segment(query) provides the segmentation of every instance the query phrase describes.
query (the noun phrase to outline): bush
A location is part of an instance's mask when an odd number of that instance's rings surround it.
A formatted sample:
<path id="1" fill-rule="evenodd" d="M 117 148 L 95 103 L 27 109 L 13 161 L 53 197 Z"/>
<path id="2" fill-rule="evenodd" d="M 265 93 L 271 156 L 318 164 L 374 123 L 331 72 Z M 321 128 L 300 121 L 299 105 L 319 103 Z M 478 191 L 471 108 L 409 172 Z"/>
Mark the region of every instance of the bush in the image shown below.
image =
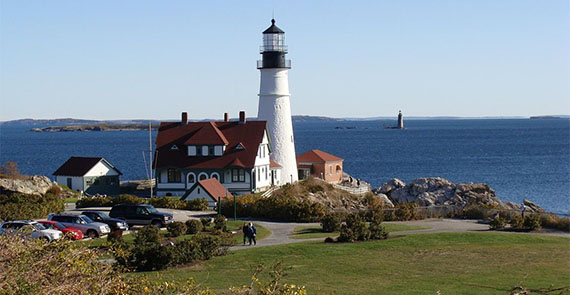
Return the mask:
<path id="1" fill-rule="evenodd" d="M 523 227 L 523 219 L 519 214 L 511 216 L 511 217 L 509 221 L 510 227 L 513 229 L 522 229 Z"/>
<path id="2" fill-rule="evenodd" d="M 186 203 L 174 197 L 153 197 L 148 200 L 148 203 L 153 206 L 157 208 L 158 208 L 181 209 L 185 207 Z"/>
<path id="3" fill-rule="evenodd" d="M 76 202 L 76 208 L 97 207 L 109 207 L 113 205 L 113 200 L 109 197 L 98 196 L 94 196 L 92 197 L 84 197 L 80 199 Z"/>
<path id="4" fill-rule="evenodd" d="M 46 218 L 49 213 L 58 213 L 64 211 L 64 199 L 59 196 L 60 195 L 49 192 L 44 196 L 15 193 L 8 195 L 4 194 L 0 194 L 0 220 L 8 220 L 35 219 Z"/>
<path id="5" fill-rule="evenodd" d="M 162 234 L 161 236 L 160 231 L 157 227 L 150 225 L 148 225 L 137 231 L 134 235 L 135 235 L 134 244 L 138 246 L 145 244 L 152 244 L 161 243 L 163 239 Z"/>
<path id="6" fill-rule="evenodd" d="M 205 259 L 209 259 L 212 257 L 224 254 L 224 250 L 220 249 L 221 245 L 221 237 L 213 235 L 203 234 L 196 234 L 192 240 L 197 243 L 201 252 L 201 256 Z"/>
<path id="7" fill-rule="evenodd" d="M 492 230 L 497 230 L 504 229 L 504 228 L 506 224 L 506 220 L 498 215 L 489 221 L 489 228 Z"/>
<path id="8" fill-rule="evenodd" d="M 222 215 L 217 215 L 214 219 L 214 228 L 223 232 L 227 231 L 227 222 L 226 218 Z"/>
<path id="9" fill-rule="evenodd" d="M 173 255 L 172 265 L 177 265 L 186 264 L 195 261 L 203 259 L 202 253 L 197 242 L 193 240 L 184 240 L 179 242 L 174 246 L 172 251 Z"/>
<path id="10" fill-rule="evenodd" d="M 566 231 L 570 231 L 570 219 L 568 218 L 559 218 L 558 221 L 557 227 L 559 230 Z"/>
<path id="11" fill-rule="evenodd" d="M 356 241 L 356 236 L 352 230 L 347 226 L 344 223 L 340 231 L 340 234 L 337 240 L 339 242 L 353 242 L 355 239 Z"/>
<path id="12" fill-rule="evenodd" d="M 187 232 L 187 228 L 185 224 L 182 222 L 173 222 L 167 225 L 167 229 L 171 237 L 177 237 L 183 235 Z"/>
<path id="13" fill-rule="evenodd" d="M 381 214 L 375 214 L 373 216 L 368 229 L 370 233 L 370 239 L 378 240 L 385 239 L 388 237 L 388 232 L 384 230 L 386 229 L 380 224 L 382 223 L 383 215 Z"/>
<path id="14" fill-rule="evenodd" d="M 346 218 L 346 226 L 352 231 L 354 239 L 357 240 L 364 241 L 369 239 L 370 237 L 370 231 L 367 229 L 366 224 L 362 218 L 357 214 L 349 214 Z"/>
<path id="15" fill-rule="evenodd" d="M 116 197 L 112 198 L 111 197 L 112 203 L 113 205 L 122 204 L 141 204 L 145 203 L 145 200 L 138 197 L 134 195 L 124 194 L 122 194 Z"/>
<path id="16" fill-rule="evenodd" d="M 202 223 L 199 220 L 193 219 L 189 220 L 188 219 L 185 223 L 187 229 L 186 233 L 189 234 L 194 234 L 198 233 L 202 231 L 203 227 Z"/>
<path id="17" fill-rule="evenodd" d="M 399 221 L 405 221 L 412 220 L 416 219 L 417 213 L 418 204 L 414 203 L 400 203 L 402 204 L 397 204 L 395 207 L 394 216 L 394 220 Z"/>
<path id="18" fill-rule="evenodd" d="M 185 201 L 185 205 L 183 209 L 187 210 L 198 211 L 203 211 L 208 210 L 208 205 L 209 205 L 207 200 L 203 198 L 197 198 L 199 199 L 188 200 L 190 201 Z"/>
<path id="19" fill-rule="evenodd" d="M 275 220 L 298 222 L 319 222 L 324 215 L 329 211 L 324 205 L 318 203 L 314 203 L 307 200 L 301 200 L 294 197 L 294 186 L 290 185 L 284 185 L 279 191 L 279 193 L 275 193 L 272 197 L 266 198 L 259 195 L 246 195 L 236 197 L 236 212 L 238 217 L 248 217 L 267 218 Z M 234 209 L 233 202 L 222 202 L 222 213 L 227 216 L 233 216 Z"/>
<path id="20" fill-rule="evenodd" d="M 211 218 L 201 218 L 200 221 L 202 223 L 204 231 L 211 223 Z"/>
<path id="21" fill-rule="evenodd" d="M 537 214 L 529 214 L 525 216 L 523 224 L 526 229 L 532 230 L 536 230 L 541 228 L 541 223 L 540 216 Z"/>
<path id="22" fill-rule="evenodd" d="M 341 218 L 338 214 L 332 213 L 330 213 L 326 215 L 321 219 L 322 232 L 336 232 L 340 230 L 341 228 L 342 222 Z"/>

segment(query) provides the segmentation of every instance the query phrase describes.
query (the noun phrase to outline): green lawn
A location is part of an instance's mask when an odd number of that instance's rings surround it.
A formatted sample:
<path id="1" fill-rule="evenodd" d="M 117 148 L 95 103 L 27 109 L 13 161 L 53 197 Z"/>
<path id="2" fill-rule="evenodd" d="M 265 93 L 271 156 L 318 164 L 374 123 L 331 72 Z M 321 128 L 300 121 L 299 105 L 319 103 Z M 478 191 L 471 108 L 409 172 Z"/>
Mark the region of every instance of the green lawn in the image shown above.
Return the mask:
<path id="1" fill-rule="evenodd" d="M 78 198 L 65 198 L 64 203 L 76 203 L 78 200 Z"/>
<path id="2" fill-rule="evenodd" d="M 301 226 L 295 227 L 293 233 L 289 237 L 293 239 L 311 239 L 316 238 L 337 237 L 339 234 L 339 232 L 335 232 L 329 233 L 322 231 L 322 227 L 317 225 L 312 226 Z M 413 230 L 429 229 L 429 227 L 424 227 L 411 225 L 392 223 L 383 223 L 383 225 L 388 232 L 393 232 Z"/>
<path id="3" fill-rule="evenodd" d="M 199 282 L 220 291 L 227 290 L 227 286 L 248 284 L 252 270 L 260 263 L 269 265 L 281 260 L 285 266 L 293 267 L 283 282 L 306 286 L 310 294 L 435 294 L 438 290 L 443 294 L 509 294 L 508 290 L 517 285 L 535 289 L 569 285 L 570 271 L 570 240 L 566 238 L 523 234 L 487 233 L 439 233 L 435 234 L 412 234 L 394 237 L 387 240 L 339 244 L 326 244 L 322 242 L 306 242 L 275 246 L 259 247 L 230 252 L 227 256 L 220 257 L 192 266 L 174 268 L 159 272 L 161 279 L 185 281 L 192 276 Z M 150 276 L 156 276 L 158 272 L 152 272 Z"/>

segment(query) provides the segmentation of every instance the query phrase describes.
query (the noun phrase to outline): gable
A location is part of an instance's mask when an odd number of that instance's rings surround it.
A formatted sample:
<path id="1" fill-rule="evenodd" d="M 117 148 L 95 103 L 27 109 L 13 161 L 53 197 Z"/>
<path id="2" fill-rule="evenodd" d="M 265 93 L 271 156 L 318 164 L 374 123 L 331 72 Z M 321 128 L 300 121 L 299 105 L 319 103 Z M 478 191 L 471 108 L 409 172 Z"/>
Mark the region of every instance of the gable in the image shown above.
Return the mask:
<path id="1" fill-rule="evenodd" d="M 121 173 L 108 162 L 104 159 L 102 159 L 102 160 L 95 164 L 88 172 L 83 175 L 85 176 L 117 176 L 121 174 Z"/>

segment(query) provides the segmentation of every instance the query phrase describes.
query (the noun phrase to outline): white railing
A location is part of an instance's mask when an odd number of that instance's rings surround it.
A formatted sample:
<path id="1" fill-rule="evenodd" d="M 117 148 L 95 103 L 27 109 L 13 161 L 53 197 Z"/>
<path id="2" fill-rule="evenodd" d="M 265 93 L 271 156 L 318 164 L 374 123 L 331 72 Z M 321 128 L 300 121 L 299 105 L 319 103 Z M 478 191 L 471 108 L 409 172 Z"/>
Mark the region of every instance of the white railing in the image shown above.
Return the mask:
<path id="1" fill-rule="evenodd" d="M 366 185 L 362 185 L 358 187 L 350 187 L 337 184 L 333 184 L 333 187 L 346 191 L 353 194 L 360 195 L 365 194 L 371 191 L 371 190 L 370 186 Z"/>

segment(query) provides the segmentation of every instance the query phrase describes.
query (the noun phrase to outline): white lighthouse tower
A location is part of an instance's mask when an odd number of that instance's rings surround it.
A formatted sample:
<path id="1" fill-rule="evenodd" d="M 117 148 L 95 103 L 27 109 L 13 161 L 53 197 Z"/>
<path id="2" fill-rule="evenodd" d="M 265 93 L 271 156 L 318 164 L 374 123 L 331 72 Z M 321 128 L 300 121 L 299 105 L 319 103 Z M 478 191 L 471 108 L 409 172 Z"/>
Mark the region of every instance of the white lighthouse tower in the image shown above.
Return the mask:
<path id="1" fill-rule="evenodd" d="M 258 61 L 257 66 L 261 73 L 259 98 L 258 119 L 267 121 L 267 127 L 270 134 L 270 142 L 272 151 L 271 158 L 276 162 L 282 166 L 280 184 L 295 182 L 298 180 L 298 174 L 296 162 L 295 149 L 291 113 L 288 77 L 288 71 L 290 68 L 290 60 L 286 60 L 287 47 L 284 43 L 284 32 L 275 25 L 275 20 L 271 19 L 272 25 L 263 32 L 263 44 L 260 50 L 263 59 Z"/>

